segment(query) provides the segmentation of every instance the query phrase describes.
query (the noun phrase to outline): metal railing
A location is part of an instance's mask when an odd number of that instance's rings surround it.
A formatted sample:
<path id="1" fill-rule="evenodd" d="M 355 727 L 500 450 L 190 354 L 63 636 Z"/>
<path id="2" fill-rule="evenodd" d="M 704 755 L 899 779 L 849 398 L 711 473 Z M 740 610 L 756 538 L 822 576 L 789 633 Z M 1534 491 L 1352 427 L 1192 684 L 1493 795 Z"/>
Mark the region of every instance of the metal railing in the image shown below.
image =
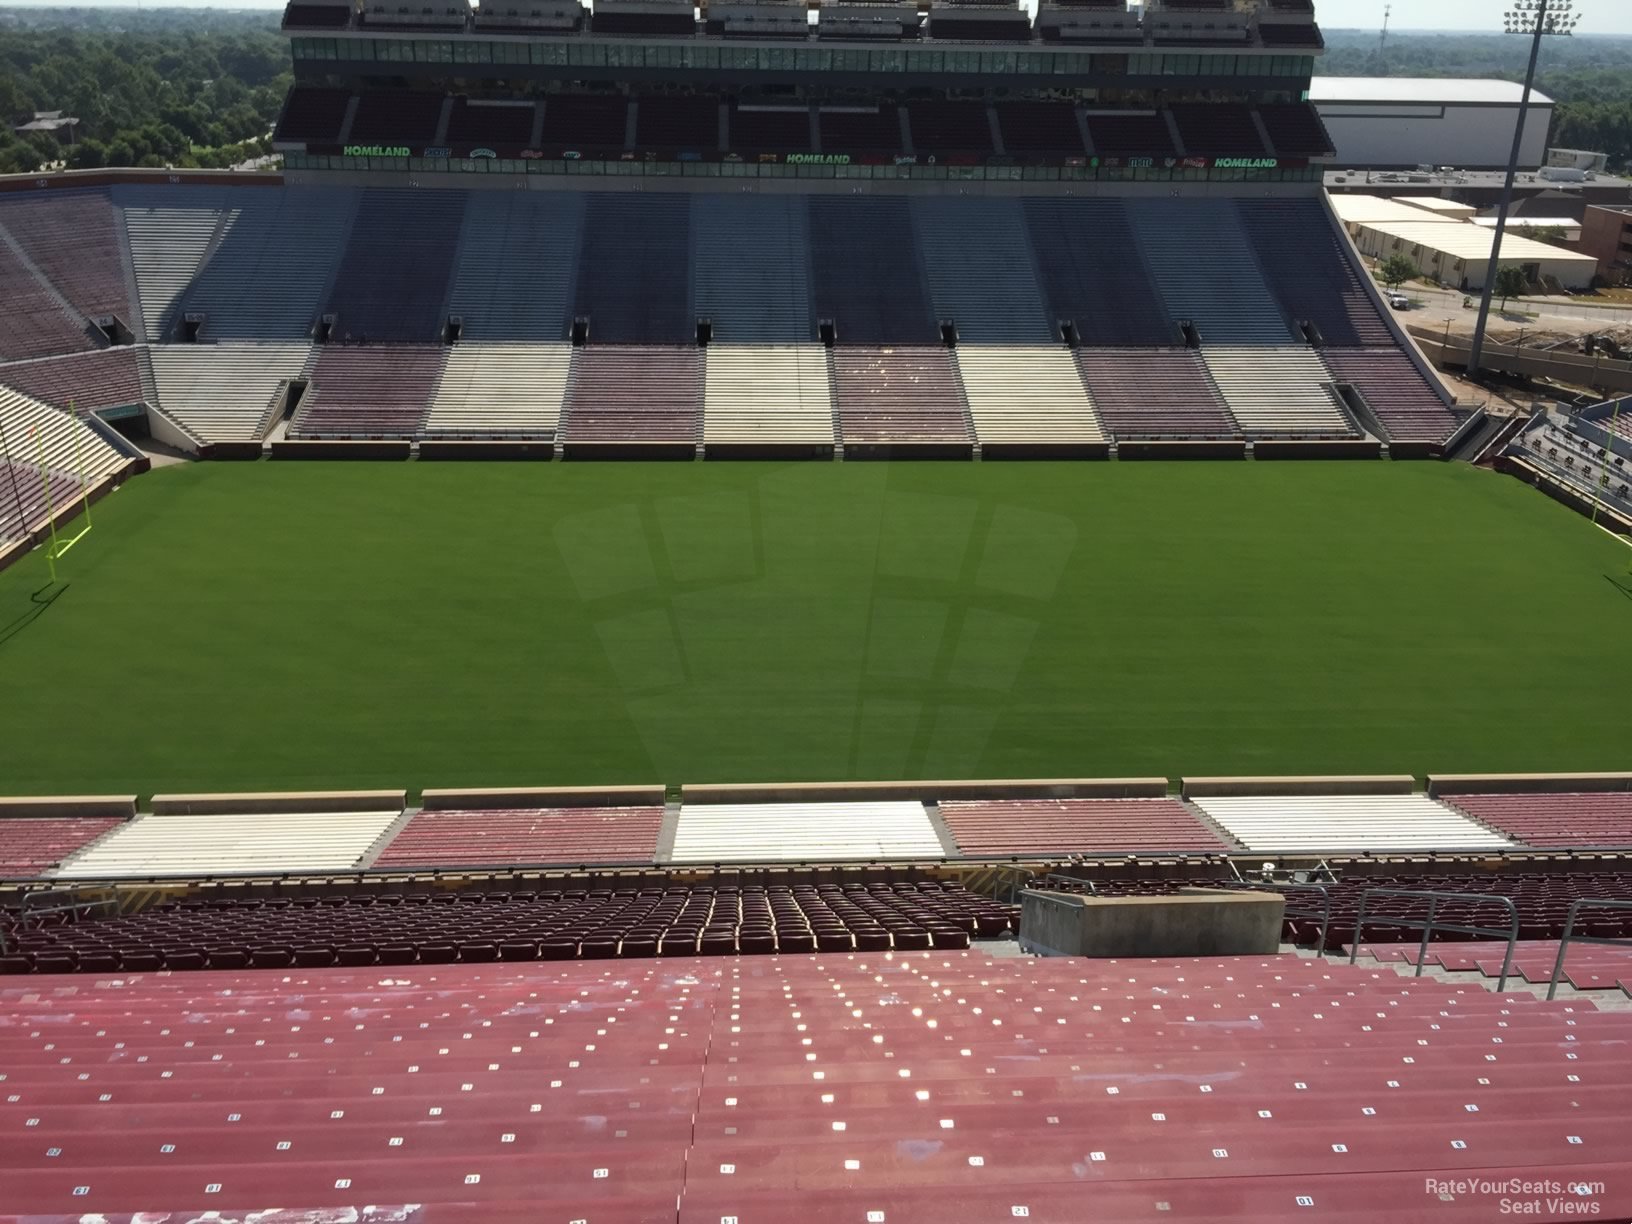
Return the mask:
<path id="1" fill-rule="evenodd" d="M 1506 939 L 1507 943 L 1497 991 L 1505 990 L 1518 940 L 1519 918 L 1516 907 L 1510 898 L 1491 894 L 1468 894 L 1429 890 L 1379 888 L 1365 890 L 1361 895 L 1351 947 L 1350 964 L 1356 963 L 1362 930 L 1367 918 L 1367 906 L 1373 896 L 1390 896 L 1429 900 L 1426 919 L 1371 915 L 1372 923 L 1422 929 L 1423 933 L 1414 976 L 1422 976 L 1430 939 L 1434 931 L 1456 932 Z M 1505 907 L 1510 919 L 1508 931 L 1435 921 L 1435 913 L 1440 901 L 1457 901 Z"/>
<path id="2" fill-rule="evenodd" d="M 1569 909 L 1557 956 L 1550 980 L 1547 999 L 1553 1001 L 1560 979 L 1563 975 L 1568 947 L 1572 943 L 1600 946 L 1615 946 L 1632 948 L 1632 937 L 1603 937 L 1577 936 L 1573 934 L 1579 911 L 1584 908 L 1632 910 L 1632 899 L 1626 900 L 1581 898 L 1574 901 Z M 1632 978 L 1632 967 L 1628 975 Z"/>
<path id="3" fill-rule="evenodd" d="M 14 931 L 19 933 L 26 929 L 32 920 L 48 915 L 65 913 L 73 915 L 73 920 L 78 921 L 93 911 L 110 906 L 117 912 L 120 904 L 115 896 L 101 896 L 77 899 L 70 893 L 63 890 L 51 890 L 31 894 L 24 898 L 23 906 L 17 911 L 17 919 Z M 6 929 L 0 925 L 0 955 L 8 954 L 11 950 L 6 937 Z M 37 905 L 29 903 L 31 897 L 43 898 L 46 903 Z"/>
<path id="4" fill-rule="evenodd" d="M 1269 889 L 1285 893 L 1297 892 L 1316 893 L 1320 900 L 1319 908 L 1294 908 L 1289 896 L 1283 914 L 1283 919 L 1300 919 L 1319 920 L 1320 926 L 1315 952 L 1316 956 L 1324 956 L 1331 920 L 1332 908 L 1330 890 L 1325 884 L 1288 882 L 1249 882 L 1251 888 Z"/>

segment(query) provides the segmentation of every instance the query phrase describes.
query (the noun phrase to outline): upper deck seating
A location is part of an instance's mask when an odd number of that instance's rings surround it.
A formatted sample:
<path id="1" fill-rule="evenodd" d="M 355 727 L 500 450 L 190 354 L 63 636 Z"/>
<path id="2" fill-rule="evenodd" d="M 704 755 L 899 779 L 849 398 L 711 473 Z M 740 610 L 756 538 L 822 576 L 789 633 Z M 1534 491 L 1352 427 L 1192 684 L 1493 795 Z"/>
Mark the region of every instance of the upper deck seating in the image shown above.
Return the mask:
<path id="1" fill-rule="evenodd" d="M 994 151 L 989 109 L 983 102 L 929 101 L 912 101 L 908 107 L 913 148 L 919 157 L 931 154 L 942 156 L 961 153 L 988 154 Z"/>
<path id="2" fill-rule="evenodd" d="M 1241 222 L 1254 247 L 1268 285 L 1292 320 L 1313 322 L 1326 346 L 1394 348 L 1395 339 L 1359 278 L 1366 274 L 1352 264 L 1343 240 L 1319 200 L 1289 199 L 1242 200 L 1235 202 Z"/>
<path id="3" fill-rule="evenodd" d="M 804 202 L 796 196 L 757 194 L 700 194 L 692 198 L 696 315 L 710 321 L 715 344 L 796 344 L 817 339 L 810 295 L 810 257 L 807 216 Z"/>
<path id="4" fill-rule="evenodd" d="M 446 321 L 445 310 L 467 195 L 464 191 L 364 190 L 324 312 L 337 316 L 332 339 L 403 343 L 425 343 L 439 340 Z"/>
<path id="5" fill-rule="evenodd" d="M 1334 154 L 1335 146 L 1315 107 L 1310 103 L 1262 104 L 1258 110 L 1276 154 L 1281 157 L 1320 157 Z"/>
<path id="6" fill-rule="evenodd" d="M 1252 118 L 1252 111 L 1247 105 L 1216 104 L 1175 105 L 1172 110 L 1186 154 L 1190 156 L 1217 156 L 1262 157 L 1267 152 Z"/>
<path id="7" fill-rule="evenodd" d="M 1066 102 L 1010 102 L 998 104 L 996 110 L 1006 151 L 1011 154 L 1048 153 L 1082 156 L 1085 151 L 1074 107 Z"/>
<path id="8" fill-rule="evenodd" d="M 497 101 L 456 97 L 450 114 L 446 135 L 448 144 L 458 146 L 490 146 L 495 145 L 526 146 L 530 144 L 535 115 L 534 102 Z"/>
<path id="9" fill-rule="evenodd" d="M 1086 116 L 1093 152 L 1102 157 L 1127 157 L 1132 156 L 1168 157 L 1177 156 L 1165 118 L 1160 112 L 1128 113 L 1089 110 Z"/>
<path id="10" fill-rule="evenodd" d="M 59 298 L 6 246 L 0 241 L 0 300 L 6 303 L 7 327 L 0 334 L 0 361 L 22 359 L 86 350 L 92 347 L 84 321 L 65 309 Z"/>
<path id="11" fill-rule="evenodd" d="M 629 101 L 623 95 L 553 94 L 546 97 L 542 140 L 546 145 L 587 153 L 620 150 L 625 147 Z"/>
<path id="12" fill-rule="evenodd" d="M 732 108 L 729 115 L 729 148 L 745 155 L 761 152 L 789 152 L 810 150 L 811 146 L 810 111 L 809 107 L 784 104 L 778 105 L 740 105 Z"/>
<path id="13" fill-rule="evenodd" d="M 1045 344 L 1058 338 L 1045 307 L 1020 203 L 1012 199 L 988 198 L 927 197 L 913 201 L 914 223 L 935 320 L 953 323 L 960 343 Z"/>
<path id="14" fill-rule="evenodd" d="M 892 103 L 882 103 L 875 109 L 826 107 L 819 110 L 820 131 L 823 151 L 831 153 L 898 153 L 901 148 L 901 131 L 899 108 Z"/>
<path id="15" fill-rule="evenodd" d="M 8 387 L 63 410 L 82 412 L 140 404 L 144 397 L 135 349 L 127 346 L 59 357 L 39 359 L 0 366 L 0 386 Z"/>
<path id="16" fill-rule="evenodd" d="M 423 90 L 369 90 L 361 93 L 349 135 L 349 142 L 356 144 L 399 142 L 411 146 L 423 146 L 434 142 L 445 98 L 442 93 Z"/>
<path id="17" fill-rule="evenodd" d="M 274 137 L 279 141 L 302 141 L 330 145 L 338 140 L 352 94 L 350 90 L 300 85 L 292 89 L 286 102 Z"/>
<path id="18" fill-rule="evenodd" d="M 106 190 L 86 190 L 33 195 L 16 194 L 0 199 L 0 223 L 44 277 L 80 314 L 93 321 L 110 315 L 134 323 L 114 209 Z"/>
<path id="19" fill-rule="evenodd" d="M 1171 320 L 1191 320 L 1204 344 L 1283 345 L 1294 339 L 1290 324 L 1266 284 L 1253 249 L 1234 211 L 1216 201 L 1152 198 L 1129 203 L 1133 226 Z"/>
<path id="20" fill-rule="evenodd" d="M 635 99 L 636 117 L 636 145 L 642 148 L 690 151 L 717 150 L 720 146 L 720 101 L 712 97 L 645 95 Z"/>
<path id="21" fill-rule="evenodd" d="M 143 337 L 153 343 L 174 339 L 175 305 L 187 290 L 219 231 L 231 228 L 238 217 L 242 193 L 201 190 L 180 197 L 164 188 L 132 185 L 115 188 L 115 202 L 120 205 L 126 227 L 141 314 Z"/>
<path id="22" fill-rule="evenodd" d="M 461 319 L 464 341 L 563 341 L 567 339 L 584 212 L 584 196 L 569 192 L 472 192 L 465 213 L 448 313 Z"/>

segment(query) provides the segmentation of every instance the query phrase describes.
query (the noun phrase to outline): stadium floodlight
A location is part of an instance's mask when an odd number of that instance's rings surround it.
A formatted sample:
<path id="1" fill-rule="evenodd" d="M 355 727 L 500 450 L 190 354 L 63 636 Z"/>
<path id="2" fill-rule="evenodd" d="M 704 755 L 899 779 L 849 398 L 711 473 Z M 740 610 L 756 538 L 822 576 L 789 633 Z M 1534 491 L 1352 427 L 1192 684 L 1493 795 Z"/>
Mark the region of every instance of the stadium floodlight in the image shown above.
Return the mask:
<path id="1" fill-rule="evenodd" d="M 1568 36 L 1573 32 L 1580 16 L 1574 9 L 1574 0 L 1514 0 L 1504 14 L 1504 30 L 1509 34 L 1530 34 L 1532 43 L 1491 249 L 1467 370 L 1469 378 L 1475 377 L 1481 363 L 1487 325 L 1498 271 L 1500 251 L 1509 215 L 1526 120 L 1542 38 L 1546 36 Z"/>

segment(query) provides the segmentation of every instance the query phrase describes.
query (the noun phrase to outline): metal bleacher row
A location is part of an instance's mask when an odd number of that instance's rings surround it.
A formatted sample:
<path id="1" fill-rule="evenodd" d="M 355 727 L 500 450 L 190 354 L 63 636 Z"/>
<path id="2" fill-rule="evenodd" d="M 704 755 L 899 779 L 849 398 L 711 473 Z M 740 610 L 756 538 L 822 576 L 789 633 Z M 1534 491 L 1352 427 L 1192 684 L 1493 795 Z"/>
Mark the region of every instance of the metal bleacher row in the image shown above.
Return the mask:
<path id="1" fill-rule="evenodd" d="M 779 802 L 686 801 L 666 814 L 657 800 L 611 799 L 558 807 L 532 805 L 449 807 L 439 802 L 409 810 L 387 794 L 336 817 L 302 807 L 299 795 L 252 818 L 233 807 L 166 807 L 116 823 L 76 816 L 72 804 L 56 822 L 20 824 L 0 810 L 0 831 L 18 829 L 24 848 L 45 839 L 65 852 L 51 859 L 9 851 L 0 836 L 0 875 L 49 875 L 78 879 L 224 873 L 513 865 L 792 863 L 976 860 L 1034 855 L 1267 853 L 1320 855 L 1505 850 L 1567 846 L 1632 849 L 1632 800 L 1626 792 L 1424 796 L 1420 794 L 1321 794 L 1160 797 L 1160 787 L 1145 787 L 1149 798 L 947 798 L 940 801 L 829 798 Z"/>
<path id="2" fill-rule="evenodd" d="M 1353 438 L 1370 428 L 1392 442 L 1439 443 L 1457 424 L 1440 390 L 1401 346 L 1319 198 L 1115 199 L 541 192 L 125 185 L 0 200 L 0 281 L 22 305 L 21 324 L 0 346 L 0 385 L 85 411 L 148 401 L 204 444 L 264 437 L 271 398 L 284 380 L 309 381 L 292 438 L 532 438 L 594 446 L 613 441 L 740 445 L 1100 446 L 1124 439 Z M 777 369 L 780 391 L 758 406 L 743 396 L 742 372 L 759 362 Z M 94 323 L 111 321 L 151 344 L 151 360 L 105 344 Z M 625 388 L 665 406 L 653 414 L 630 406 Z M 1371 411 L 1358 418 L 1336 390 L 1340 382 Z"/>
<path id="3" fill-rule="evenodd" d="M 1598 1219 L 1632 1214 L 1625 1122 L 1627 1014 L 1477 986 L 1405 980 L 1386 965 L 1349 966 L 1287 956 L 1128 962 L 1013 958 L 936 950 L 630 963 L 402 965 L 398 967 L 83 978 L 50 991 L 25 978 L 0 991 L 0 1059 L 9 1069 L 7 1208 L 26 1218 L 120 1219 L 137 1207 L 157 1216 L 243 1218 L 274 1202 L 342 1218 L 651 1222 L 849 1222 L 1159 1220 L 1285 1224 L 1310 1219 L 1491 1224 L 1498 1193 L 1434 1193 L 1435 1184 L 1560 1184 Z"/>

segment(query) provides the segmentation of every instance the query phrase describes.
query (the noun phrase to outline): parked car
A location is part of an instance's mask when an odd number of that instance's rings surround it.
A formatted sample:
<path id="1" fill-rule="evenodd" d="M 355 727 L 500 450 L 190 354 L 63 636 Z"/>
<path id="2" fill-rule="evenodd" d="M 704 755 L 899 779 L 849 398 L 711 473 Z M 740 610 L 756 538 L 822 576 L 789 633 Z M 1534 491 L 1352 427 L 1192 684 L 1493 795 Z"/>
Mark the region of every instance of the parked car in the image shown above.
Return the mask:
<path id="1" fill-rule="evenodd" d="M 1410 309 L 1410 300 L 1403 293 L 1395 292 L 1391 292 L 1387 294 L 1387 300 L 1389 304 L 1393 309 L 1402 311 Z"/>

